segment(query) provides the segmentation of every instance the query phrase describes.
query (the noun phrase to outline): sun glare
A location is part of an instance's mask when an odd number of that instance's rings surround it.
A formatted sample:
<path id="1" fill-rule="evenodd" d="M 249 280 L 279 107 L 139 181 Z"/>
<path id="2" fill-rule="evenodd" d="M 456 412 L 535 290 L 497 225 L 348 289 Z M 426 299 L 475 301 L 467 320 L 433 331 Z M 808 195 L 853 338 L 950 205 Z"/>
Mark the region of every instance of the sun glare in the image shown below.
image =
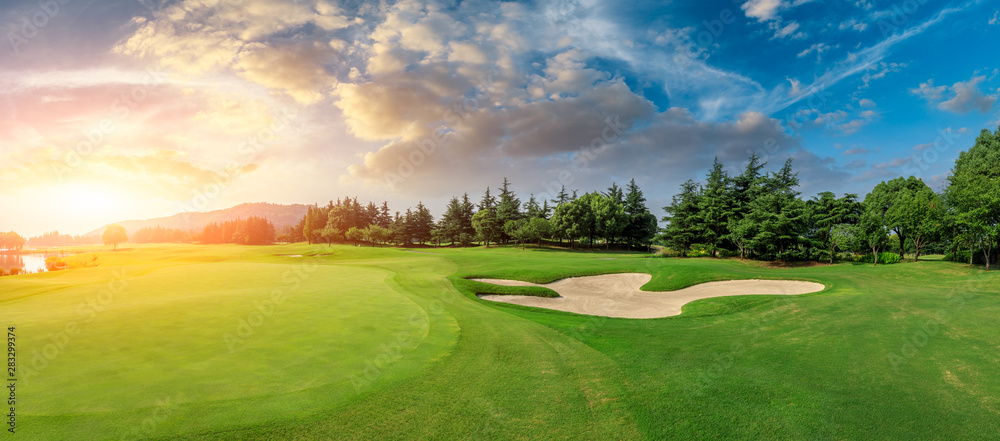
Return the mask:
<path id="1" fill-rule="evenodd" d="M 49 195 L 41 200 L 54 201 L 59 208 L 59 212 L 66 216 L 66 224 L 69 229 L 82 232 L 109 222 L 117 221 L 122 216 L 128 216 L 128 205 L 123 193 L 119 190 L 107 186 L 87 183 L 88 184 L 71 184 L 49 187 L 46 192 Z"/>

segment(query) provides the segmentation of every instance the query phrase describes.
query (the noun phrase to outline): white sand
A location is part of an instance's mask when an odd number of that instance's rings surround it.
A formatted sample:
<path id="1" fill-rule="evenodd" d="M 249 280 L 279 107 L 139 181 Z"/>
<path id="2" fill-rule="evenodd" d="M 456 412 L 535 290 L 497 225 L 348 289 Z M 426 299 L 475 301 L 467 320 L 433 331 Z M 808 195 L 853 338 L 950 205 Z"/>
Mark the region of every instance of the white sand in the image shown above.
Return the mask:
<path id="1" fill-rule="evenodd" d="M 656 318 L 679 315 L 684 304 L 703 298 L 744 295 L 794 295 L 822 291 L 826 286 L 813 282 L 774 280 L 738 280 L 703 283 L 675 291 L 657 292 L 640 291 L 640 287 L 651 281 L 651 275 L 642 273 L 623 273 L 561 279 L 547 284 L 538 284 L 512 280 L 490 279 L 470 279 L 475 281 L 508 286 L 540 286 L 549 288 L 560 294 L 558 298 L 512 295 L 483 295 L 479 297 L 488 300 L 600 316 L 630 318 Z"/>

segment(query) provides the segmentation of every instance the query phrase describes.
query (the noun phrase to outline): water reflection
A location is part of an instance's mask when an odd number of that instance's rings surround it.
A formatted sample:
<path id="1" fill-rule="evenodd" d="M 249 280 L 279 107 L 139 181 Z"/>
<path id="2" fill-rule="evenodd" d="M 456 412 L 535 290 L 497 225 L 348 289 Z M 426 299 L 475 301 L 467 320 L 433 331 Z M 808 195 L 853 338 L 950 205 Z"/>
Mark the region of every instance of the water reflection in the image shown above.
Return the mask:
<path id="1" fill-rule="evenodd" d="M 5 274 L 9 274 L 13 271 L 21 274 L 26 273 L 44 272 L 46 269 L 45 261 L 46 257 L 44 254 L 26 254 L 0 253 L 0 269 Z"/>

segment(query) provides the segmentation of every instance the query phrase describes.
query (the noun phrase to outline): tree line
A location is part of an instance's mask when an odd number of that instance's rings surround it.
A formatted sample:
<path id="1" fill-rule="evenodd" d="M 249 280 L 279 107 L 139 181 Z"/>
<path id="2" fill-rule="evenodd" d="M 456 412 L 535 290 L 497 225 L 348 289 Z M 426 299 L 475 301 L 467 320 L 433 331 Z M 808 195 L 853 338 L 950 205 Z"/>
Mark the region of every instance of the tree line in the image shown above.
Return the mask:
<path id="1" fill-rule="evenodd" d="M 761 173 L 764 166 L 759 156 L 752 153 L 741 175 L 730 176 L 717 159 L 702 183 L 690 180 L 681 185 L 680 191 L 664 209 L 666 226 L 658 238 L 662 243 L 685 256 L 696 247 L 713 257 L 720 253 L 755 259 L 793 261 L 823 258 L 833 262 L 838 251 L 870 255 L 874 264 L 878 265 L 880 253 L 897 250 L 900 256 L 911 250 L 916 261 L 928 248 L 948 253 L 948 259 L 984 263 L 988 267 L 996 262 L 1000 233 L 1000 129 L 993 133 L 983 130 L 970 150 L 961 153 L 943 190 L 938 194 L 917 177 L 898 178 L 880 183 L 861 201 L 855 193 L 838 196 L 831 192 L 822 192 L 807 201 L 799 197 L 797 173 L 793 172 L 791 159 L 777 172 Z"/>
<path id="2" fill-rule="evenodd" d="M 101 243 L 100 237 L 93 235 L 84 236 L 78 235 L 61 234 L 57 231 L 50 231 L 38 236 L 33 236 L 28 238 L 26 244 L 33 246 L 57 246 L 80 245 L 90 245 Z"/>
<path id="3" fill-rule="evenodd" d="M 195 240 L 204 244 L 212 244 L 233 243 L 251 245 L 269 244 L 275 241 L 275 226 L 266 218 L 255 216 L 251 216 L 245 219 L 238 219 L 221 222 L 214 222 L 205 226 L 200 234 L 196 235 Z"/>
<path id="4" fill-rule="evenodd" d="M 425 244 L 457 246 L 504 244 L 524 245 L 531 242 L 540 245 L 543 240 L 569 241 L 571 248 L 579 241 L 585 241 L 593 247 L 600 239 L 606 248 L 612 246 L 640 247 L 649 245 L 656 234 L 656 218 L 649 212 L 642 192 L 633 179 L 624 190 L 615 183 L 604 192 L 591 192 L 577 198 L 576 190 L 570 196 L 564 186 L 554 200 L 538 200 L 532 193 L 524 203 L 511 188 L 509 180 L 505 177 L 496 194 L 488 186 L 478 203 L 473 203 L 468 194 L 452 197 L 438 221 L 421 201 L 415 207 L 391 214 L 387 202 L 362 204 L 350 197 L 331 201 L 326 206 L 312 205 L 292 233 L 279 238 L 289 241 L 305 240 L 310 243 L 365 242 L 375 245 L 393 244 L 398 245 Z"/>

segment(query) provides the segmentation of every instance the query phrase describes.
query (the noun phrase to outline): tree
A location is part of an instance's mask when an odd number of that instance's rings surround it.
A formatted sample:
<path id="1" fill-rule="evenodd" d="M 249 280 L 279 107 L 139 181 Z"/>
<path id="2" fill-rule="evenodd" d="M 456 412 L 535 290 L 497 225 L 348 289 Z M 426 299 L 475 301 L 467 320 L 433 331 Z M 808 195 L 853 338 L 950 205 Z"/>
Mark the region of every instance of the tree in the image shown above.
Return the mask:
<path id="1" fill-rule="evenodd" d="M 419 201 L 416 210 L 413 214 L 411 228 L 411 236 L 415 238 L 421 245 L 431 240 L 434 226 L 434 220 L 429 210 Z"/>
<path id="2" fill-rule="evenodd" d="M 471 245 L 472 239 L 476 234 L 476 231 L 471 222 L 476 210 L 476 206 L 469 198 L 468 193 L 464 193 L 462 198 L 461 205 L 460 228 L 459 241 L 462 246 L 467 246 Z"/>
<path id="3" fill-rule="evenodd" d="M 530 232 L 528 231 L 529 221 L 526 219 L 515 219 L 513 220 L 509 220 L 504 224 L 503 231 L 509 237 L 515 240 L 515 248 L 519 242 L 520 243 L 523 251 L 524 247 L 524 243 L 530 236 Z"/>
<path id="4" fill-rule="evenodd" d="M 496 206 L 496 210 L 497 222 L 501 225 L 505 225 L 507 221 L 521 219 L 520 206 L 521 202 L 516 196 L 514 192 L 509 188 L 510 184 L 507 178 L 505 177 L 502 184 L 498 202 Z M 505 231 L 501 238 L 505 241 L 510 238 Z"/>
<path id="5" fill-rule="evenodd" d="M 360 245 L 358 242 L 365 239 L 365 235 L 364 230 L 357 227 L 351 226 L 347 231 L 345 235 L 348 240 L 353 240 L 356 246 Z"/>
<path id="6" fill-rule="evenodd" d="M 840 223 L 833 227 L 830 232 L 830 247 L 831 257 L 830 262 L 833 263 L 833 255 L 837 248 L 842 250 L 853 246 L 857 241 L 855 234 L 854 224 Z"/>
<path id="7" fill-rule="evenodd" d="M 874 256 L 874 266 L 877 266 L 879 252 L 888 244 L 887 229 L 883 220 L 882 207 L 878 204 L 874 204 L 870 205 L 866 204 L 862 215 L 860 218 L 853 235 L 860 243 L 869 248 Z"/>
<path id="8" fill-rule="evenodd" d="M 332 200 L 327 207 L 323 208 L 318 207 L 318 205 L 308 206 L 306 216 L 304 220 L 302 233 L 305 237 L 309 244 L 321 242 L 322 234 L 328 222 L 328 213 L 334 206 Z"/>
<path id="9" fill-rule="evenodd" d="M 661 219 L 668 224 L 662 235 L 662 239 L 667 246 L 679 252 L 681 256 L 686 256 L 688 249 L 697 242 L 701 232 L 698 221 L 701 191 L 699 185 L 692 180 L 687 180 L 681 187 L 681 192 L 673 196 L 671 205 L 662 208 L 668 215 Z"/>
<path id="10" fill-rule="evenodd" d="M 840 226 L 854 224 L 860 216 L 861 205 L 857 200 L 857 194 L 846 194 L 838 200 L 832 192 L 821 192 L 812 202 L 813 207 L 812 214 L 814 223 L 819 230 L 821 242 L 829 251 L 829 263 L 834 263 L 835 249 L 839 247 L 844 247 L 844 243 L 839 243 L 834 240 L 834 230 Z M 840 229 L 842 234 L 848 230 Z"/>
<path id="11" fill-rule="evenodd" d="M 716 157 L 712 168 L 709 173 L 699 201 L 697 220 L 699 230 L 701 234 L 701 241 L 709 246 L 712 258 L 716 256 L 717 248 L 728 233 L 727 222 L 731 214 L 731 201 L 728 186 L 729 179 L 721 164 Z"/>
<path id="12" fill-rule="evenodd" d="M 641 190 L 632 178 L 626 188 L 623 210 L 628 219 L 626 227 L 622 233 L 628 246 L 637 245 L 647 245 L 655 236 L 658 228 L 656 217 L 650 213 L 646 205 L 646 200 Z"/>
<path id="13" fill-rule="evenodd" d="M 908 232 L 910 239 L 914 246 L 915 254 L 914 261 L 918 261 L 921 253 L 921 248 L 930 241 L 936 240 L 943 230 L 943 219 L 944 213 L 943 204 L 938 195 L 921 181 L 921 185 L 901 191 L 896 202 L 890 212 L 888 217 L 904 231 Z"/>
<path id="14" fill-rule="evenodd" d="M 899 240 L 899 253 L 902 257 L 905 252 L 905 243 L 911 234 L 906 223 L 902 221 L 902 216 L 906 215 L 905 209 L 899 206 L 905 195 L 915 192 L 920 192 L 927 187 L 922 181 L 910 175 L 909 179 L 901 177 L 888 181 L 884 181 L 877 185 L 865 199 L 865 203 L 871 205 L 878 205 L 883 221 L 887 228 L 895 233 Z"/>
<path id="15" fill-rule="evenodd" d="M 609 249 L 611 244 L 619 237 L 621 236 L 628 224 L 629 217 L 624 213 L 623 200 L 620 189 L 613 185 L 611 191 L 607 195 L 603 195 L 595 193 L 590 197 L 591 207 L 594 217 L 596 235 L 605 238 L 606 249 Z M 613 191 L 617 189 L 617 194 Z"/>
<path id="16" fill-rule="evenodd" d="M 102 235 L 102 239 L 105 245 L 112 245 L 114 250 L 116 250 L 118 244 L 126 242 L 128 239 L 127 231 L 124 227 L 118 224 L 108 225 Z"/>
<path id="17" fill-rule="evenodd" d="M 447 206 L 444 213 L 441 218 L 437 227 L 438 233 L 444 240 L 448 240 L 454 244 L 458 242 L 461 231 L 461 224 L 463 212 L 461 203 L 457 197 L 452 197 Z"/>
<path id="18" fill-rule="evenodd" d="M 551 201 L 554 206 L 557 207 L 570 201 L 570 197 L 567 193 L 564 185 L 562 185 L 559 193 Z"/>
<path id="19" fill-rule="evenodd" d="M 994 132 L 983 129 L 971 149 L 959 154 L 948 180 L 948 185 L 945 190 L 945 198 L 955 213 L 949 216 L 957 228 L 961 229 L 971 248 L 978 244 L 982 251 L 987 271 L 995 257 L 993 251 L 1000 240 L 1000 127 Z"/>
<path id="20" fill-rule="evenodd" d="M 22 249 L 26 242 L 25 238 L 13 231 L 4 233 L 0 233 L 0 250 L 8 250 L 19 251 Z"/>
<path id="21" fill-rule="evenodd" d="M 494 241 L 499 237 L 502 227 L 497 221 L 496 212 L 494 208 L 482 209 L 473 216 L 472 223 L 478 236 L 485 244 L 488 249 L 490 241 Z"/>
<path id="22" fill-rule="evenodd" d="M 790 257 L 789 252 L 796 248 L 800 241 L 805 222 L 805 203 L 797 197 L 799 193 L 794 189 L 798 184 L 797 174 L 793 172 L 791 166 L 792 160 L 788 159 L 780 171 L 767 175 L 763 180 L 760 194 L 749 203 L 750 210 L 744 219 L 754 223 L 757 233 L 749 243 L 753 251 L 769 258 L 786 260 Z"/>
<path id="23" fill-rule="evenodd" d="M 600 196 L 596 193 L 589 193 L 581 197 L 561 205 L 557 207 L 553 217 L 554 225 L 555 229 L 559 231 L 566 237 L 570 239 L 571 248 L 573 248 L 575 239 L 582 237 L 590 237 L 592 243 L 596 228 L 595 217 L 592 208 L 591 199 Z"/>
<path id="24" fill-rule="evenodd" d="M 549 220 L 541 217 L 534 217 L 529 220 L 528 229 L 529 236 L 527 240 L 537 241 L 537 245 L 541 248 L 541 242 L 543 238 L 551 236 L 551 224 Z"/>
<path id="25" fill-rule="evenodd" d="M 344 236 L 344 231 L 340 229 L 335 227 L 331 224 L 327 224 L 320 232 L 320 236 L 328 242 L 328 246 L 332 246 L 332 242 L 342 240 Z"/>
<path id="26" fill-rule="evenodd" d="M 727 225 L 727 233 L 725 237 L 736 245 L 740 252 L 741 260 L 751 255 L 759 230 L 757 223 L 746 218 L 753 205 L 763 191 L 762 183 L 764 179 L 759 171 L 767 164 L 761 162 L 759 157 L 756 153 L 752 153 L 742 174 L 731 178 L 729 202 L 731 209 Z"/>
<path id="27" fill-rule="evenodd" d="M 731 219 L 727 226 L 728 233 L 725 237 L 734 243 L 737 247 L 740 253 L 740 259 L 743 260 L 748 256 L 752 246 L 754 238 L 756 238 L 758 233 L 757 224 L 751 220 L 744 217 L 739 219 Z"/>
<path id="28" fill-rule="evenodd" d="M 321 236 L 327 241 L 328 245 L 334 241 L 342 238 L 350 228 L 356 227 L 358 223 L 357 214 L 350 205 L 344 204 L 338 204 L 329 209 L 326 218 L 327 222 L 323 230 L 321 230 Z"/>
<path id="29" fill-rule="evenodd" d="M 548 213 L 545 213 L 542 206 L 540 206 L 532 194 L 531 194 L 528 201 L 525 204 L 525 216 L 530 219 L 531 218 L 546 218 Z"/>
<path id="30" fill-rule="evenodd" d="M 392 230 L 376 224 L 368 226 L 365 230 L 365 239 L 373 244 L 378 243 L 380 247 L 392 239 Z"/>

